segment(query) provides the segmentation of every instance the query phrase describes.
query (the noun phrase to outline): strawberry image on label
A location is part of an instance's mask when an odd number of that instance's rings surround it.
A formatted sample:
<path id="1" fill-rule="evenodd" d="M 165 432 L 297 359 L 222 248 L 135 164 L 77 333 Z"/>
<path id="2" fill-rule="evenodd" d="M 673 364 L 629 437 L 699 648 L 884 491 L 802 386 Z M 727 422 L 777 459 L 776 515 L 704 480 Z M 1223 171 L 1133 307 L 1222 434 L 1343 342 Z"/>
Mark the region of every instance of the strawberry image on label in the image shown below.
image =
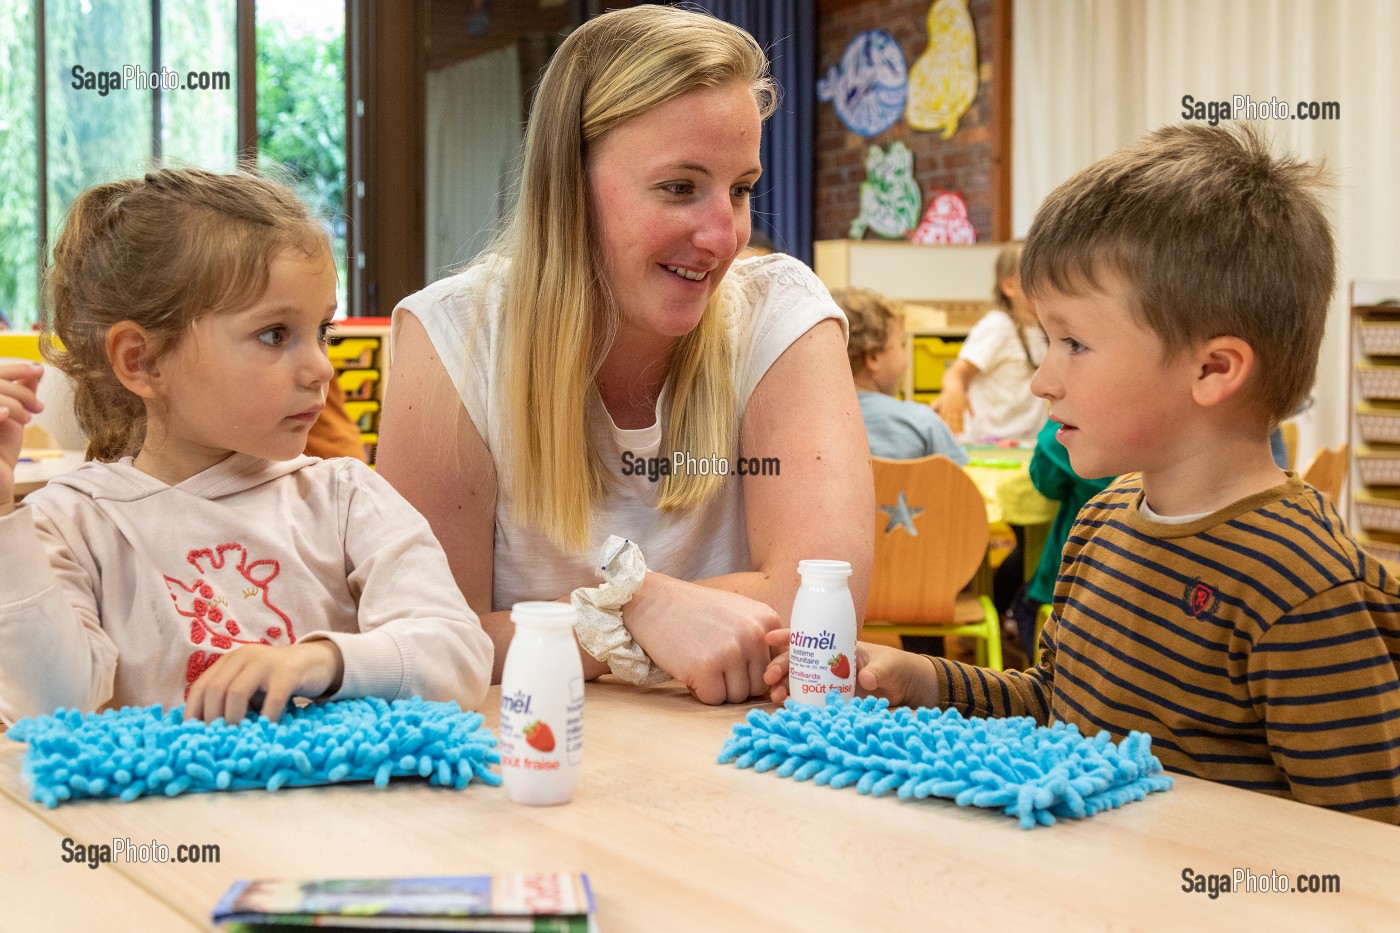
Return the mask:
<path id="1" fill-rule="evenodd" d="M 850 676 L 850 661 L 846 654 L 841 653 L 829 659 L 828 664 L 833 676 L 844 679 Z"/>
<path id="2" fill-rule="evenodd" d="M 537 720 L 523 730 L 527 743 L 533 748 L 541 752 L 552 752 L 555 747 L 555 740 L 551 729 L 546 723 Z"/>

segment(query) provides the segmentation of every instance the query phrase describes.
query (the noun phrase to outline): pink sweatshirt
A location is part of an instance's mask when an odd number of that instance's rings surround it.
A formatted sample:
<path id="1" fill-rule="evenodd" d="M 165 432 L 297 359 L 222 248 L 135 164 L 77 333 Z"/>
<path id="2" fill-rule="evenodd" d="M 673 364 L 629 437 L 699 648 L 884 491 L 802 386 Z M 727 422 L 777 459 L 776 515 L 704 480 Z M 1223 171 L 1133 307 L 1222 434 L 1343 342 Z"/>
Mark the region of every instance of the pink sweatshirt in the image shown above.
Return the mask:
<path id="1" fill-rule="evenodd" d="M 425 520 L 385 481 L 357 460 L 307 458 L 275 463 L 237 454 L 173 487 L 137 470 L 128 459 L 115 463 L 88 463 L 30 495 L 14 513 L 0 519 L 0 718 L 7 722 L 64 707 L 92 710 L 107 706 L 181 704 L 191 683 L 218 657 L 245 644 L 288 645 L 305 638 L 333 639 L 344 658 L 344 679 L 337 697 L 453 699 L 468 709 L 482 702 L 489 683 L 493 645 L 457 588 L 443 552 Z"/>

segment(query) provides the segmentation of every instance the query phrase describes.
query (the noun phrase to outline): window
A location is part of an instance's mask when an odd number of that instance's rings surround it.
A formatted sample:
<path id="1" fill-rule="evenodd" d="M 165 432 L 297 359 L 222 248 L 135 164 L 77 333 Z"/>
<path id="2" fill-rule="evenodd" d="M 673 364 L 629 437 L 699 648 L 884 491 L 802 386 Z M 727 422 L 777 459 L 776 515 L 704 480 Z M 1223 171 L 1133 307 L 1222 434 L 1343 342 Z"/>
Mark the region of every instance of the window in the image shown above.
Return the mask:
<path id="1" fill-rule="evenodd" d="M 269 159 L 291 172 L 299 195 L 324 221 L 336 261 L 340 315 L 347 311 L 346 220 L 345 10 L 343 0 L 299 0 L 295 3 L 265 3 L 257 6 L 257 131 L 260 159 Z"/>
<path id="2" fill-rule="evenodd" d="M 306 0 L 252 5 L 233 0 L 45 0 L 0 0 L 0 311 L 12 327 L 28 329 L 38 321 L 40 271 L 70 203 L 88 186 L 143 173 L 156 161 L 228 171 L 238 161 L 239 125 L 238 20 L 240 8 L 255 10 L 257 132 L 260 155 L 284 165 L 300 195 L 326 222 L 341 279 L 341 309 L 345 311 L 345 0 Z"/>
<path id="3" fill-rule="evenodd" d="M 39 249 L 39 194 L 37 166 L 38 141 L 34 116 L 36 99 L 35 12 L 29 0 L 0 0 L 0 81 L 0 318 L 0 326 L 27 327 L 32 323 L 37 302 Z"/>

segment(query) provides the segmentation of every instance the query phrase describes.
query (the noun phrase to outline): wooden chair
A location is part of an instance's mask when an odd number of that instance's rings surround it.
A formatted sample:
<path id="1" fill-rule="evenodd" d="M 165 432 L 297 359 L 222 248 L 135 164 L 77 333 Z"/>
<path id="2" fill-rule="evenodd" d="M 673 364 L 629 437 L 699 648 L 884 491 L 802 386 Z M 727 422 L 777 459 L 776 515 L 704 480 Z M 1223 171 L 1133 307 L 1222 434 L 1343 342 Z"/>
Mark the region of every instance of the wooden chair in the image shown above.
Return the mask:
<path id="1" fill-rule="evenodd" d="M 21 444 L 23 449 L 53 449 L 58 446 L 47 429 L 35 423 L 30 423 L 24 427 Z"/>
<path id="2" fill-rule="evenodd" d="M 1283 437 L 1286 453 L 1286 469 L 1291 470 L 1296 469 L 1297 459 L 1298 435 L 1299 431 L 1297 421 L 1284 421 L 1280 426 Z"/>
<path id="3" fill-rule="evenodd" d="M 1003 666 L 1000 619 L 989 597 L 963 592 L 982 564 L 988 547 L 989 531 L 985 503 L 973 480 L 956 464 L 941 455 L 912 460 L 872 458 L 876 495 L 875 560 L 866 612 L 866 636 L 873 640 L 881 633 L 942 637 L 960 636 L 977 638 L 977 663 L 1000 670 Z"/>
<path id="4" fill-rule="evenodd" d="M 1335 505 L 1340 503 L 1341 489 L 1349 468 L 1349 445 L 1344 443 L 1332 448 L 1319 450 L 1300 474 L 1303 480 L 1328 496 Z"/>
<path id="5" fill-rule="evenodd" d="M 1041 638 L 1045 624 L 1049 619 L 1052 613 L 1052 604 L 1043 604 L 1038 608 L 1034 636 L 1034 643 L 1031 661 L 1033 665 L 1039 665 L 1041 654 Z"/>

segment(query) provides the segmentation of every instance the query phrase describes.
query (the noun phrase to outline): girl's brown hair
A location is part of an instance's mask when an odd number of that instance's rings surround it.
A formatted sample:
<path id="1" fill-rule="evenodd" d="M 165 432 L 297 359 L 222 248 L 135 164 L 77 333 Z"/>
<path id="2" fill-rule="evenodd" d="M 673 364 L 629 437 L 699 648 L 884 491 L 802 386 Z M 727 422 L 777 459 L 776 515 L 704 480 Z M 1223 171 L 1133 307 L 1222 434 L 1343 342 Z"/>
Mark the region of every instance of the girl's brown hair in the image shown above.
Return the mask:
<path id="1" fill-rule="evenodd" d="M 153 360 L 168 352 L 198 317 L 248 306 L 267 288 L 271 260 L 288 248 L 312 258 L 329 247 L 323 232 L 296 194 L 281 184 L 245 171 L 223 174 L 188 168 L 163 168 L 137 178 L 100 185 L 84 191 L 71 206 L 45 279 L 46 322 L 41 344 L 44 357 L 64 372 L 73 383 L 75 415 L 88 440 L 87 458 L 108 462 L 138 452 L 146 430 L 146 403 L 118 382 L 106 353 L 107 332 L 116 323 L 132 320 L 154 338 Z"/>
<path id="2" fill-rule="evenodd" d="M 1015 241 L 1004 246 L 998 253 L 995 264 L 995 278 L 993 290 L 993 298 L 996 306 L 1015 317 L 1011 297 L 1003 290 L 1002 283 L 1005 279 L 1019 276 L 1020 263 L 1023 250 L 1023 242 Z"/>

